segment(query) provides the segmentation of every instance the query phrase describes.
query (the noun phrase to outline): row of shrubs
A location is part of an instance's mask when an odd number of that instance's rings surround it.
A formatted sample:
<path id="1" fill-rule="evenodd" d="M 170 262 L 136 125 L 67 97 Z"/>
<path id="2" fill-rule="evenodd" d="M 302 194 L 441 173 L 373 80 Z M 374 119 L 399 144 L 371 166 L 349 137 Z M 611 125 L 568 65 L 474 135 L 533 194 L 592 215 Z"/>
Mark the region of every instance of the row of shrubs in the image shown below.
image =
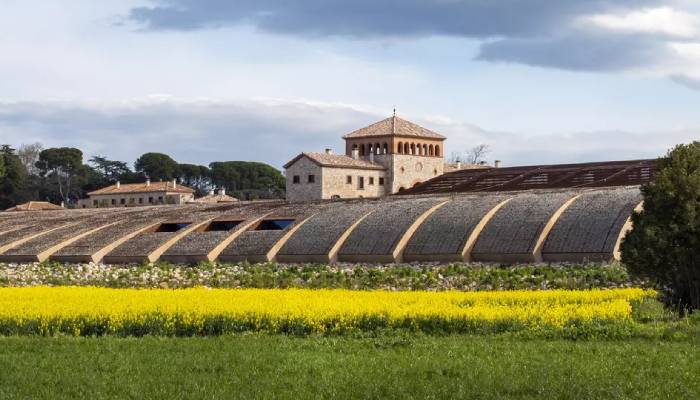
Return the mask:
<path id="1" fill-rule="evenodd" d="M 626 269 L 620 264 L 527 265 L 504 266 L 475 264 L 425 265 L 333 265 L 319 264 L 287 265 L 274 263 L 252 264 L 245 263 L 235 264 L 204 263 L 194 266 L 180 266 L 163 263 L 138 265 L 66 264 L 48 262 L 29 264 L 0 264 L 0 287 L 45 285 L 58 286 L 90 286 L 120 288 L 184 288 L 201 286 L 217 288 L 336 288 L 360 290 L 455 290 L 466 291 L 489 290 L 527 290 L 649 287 L 646 281 L 631 278 Z"/>

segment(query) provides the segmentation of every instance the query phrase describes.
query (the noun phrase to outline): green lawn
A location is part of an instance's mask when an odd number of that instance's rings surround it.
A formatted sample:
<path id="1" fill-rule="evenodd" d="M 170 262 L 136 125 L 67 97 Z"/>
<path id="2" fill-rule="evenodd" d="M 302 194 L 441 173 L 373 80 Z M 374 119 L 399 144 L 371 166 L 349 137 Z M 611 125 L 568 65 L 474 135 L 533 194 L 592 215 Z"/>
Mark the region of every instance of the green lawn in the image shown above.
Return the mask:
<path id="1" fill-rule="evenodd" d="M 0 399 L 113 398 L 159 398 L 163 399 L 220 398 L 467 398 L 477 399 L 529 398 L 598 399 L 624 398 L 637 399 L 700 399 L 700 343 L 695 338 L 674 341 L 636 339 L 620 341 L 529 340 L 495 336 L 487 337 L 450 336 L 446 337 L 395 334 L 376 338 L 259 336 L 253 335 L 211 338 L 143 338 L 139 339 L 0 337 Z"/>

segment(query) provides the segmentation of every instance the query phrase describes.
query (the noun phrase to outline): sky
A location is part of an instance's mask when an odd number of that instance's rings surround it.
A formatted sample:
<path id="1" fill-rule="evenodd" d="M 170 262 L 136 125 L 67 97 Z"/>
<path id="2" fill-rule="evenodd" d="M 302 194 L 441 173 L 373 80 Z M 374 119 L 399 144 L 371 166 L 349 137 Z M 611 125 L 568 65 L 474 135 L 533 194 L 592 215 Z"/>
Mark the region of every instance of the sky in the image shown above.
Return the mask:
<path id="1" fill-rule="evenodd" d="M 279 168 L 301 151 L 343 150 L 342 135 L 389 116 L 395 107 L 398 115 L 447 136 L 444 153 L 463 152 L 482 142 L 492 148 L 487 160 L 501 159 L 504 165 L 581 162 L 659 157 L 674 145 L 700 139 L 700 0 L 219 0 L 1 0 L 0 5 L 0 142 L 15 145 L 40 141 L 45 147 L 66 146 L 82 148 L 86 159 L 95 155 L 131 162 L 147 151 L 164 152 L 183 163 L 205 164 L 227 160 L 263 161 Z"/>

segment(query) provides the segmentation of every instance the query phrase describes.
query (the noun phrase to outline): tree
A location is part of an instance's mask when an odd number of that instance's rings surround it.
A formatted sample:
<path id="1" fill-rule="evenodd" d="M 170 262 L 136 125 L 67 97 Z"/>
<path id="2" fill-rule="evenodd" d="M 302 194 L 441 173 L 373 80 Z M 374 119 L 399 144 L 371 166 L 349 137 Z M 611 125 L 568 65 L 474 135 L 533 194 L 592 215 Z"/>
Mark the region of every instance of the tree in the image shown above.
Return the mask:
<path id="1" fill-rule="evenodd" d="M 20 145 L 17 151 L 17 155 L 21 161 L 29 175 L 35 176 L 39 174 L 39 170 L 36 166 L 40 154 L 43 149 L 43 145 L 38 142 L 30 144 L 24 144 Z"/>
<path id="2" fill-rule="evenodd" d="M 269 198 L 280 198 L 284 196 L 285 186 L 285 179 L 281 172 L 267 164 L 255 162 L 231 161 L 226 162 L 215 162 L 210 164 L 212 183 L 217 186 L 225 188 L 234 194 L 236 197 L 244 199 Z"/>
<path id="3" fill-rule="evenodd" d="M 117 181 L 124 182 L 132 182 L 138 179 L 128 166 L 126 162 L 110 160 L 105 157 L 99 156 L 93 156 L 88 162 L 97 173 L 99 181 L 98 186 L 104 186 L 116 183 Z"/>
<path id="4" fill-rule="evenodd" d="M 196 189 L 198 197 L 204 194 L 212 187 L 211 176 L 211 171 L 207 166 L 191 164 L 179 164 L 178 169 L 180 182 L 185 185 Z"/>
<path id="5" fill-rule="evenodd" d="M 659 286 L 667 305 L 677 307 L 683 313 L 697 309 L 700 305 L 700 141 L 685 145 L 679 145 L 668 153 L 666 157 L 659 160 L 660 169 L 653 184 L 641 187 L 644 200 L 644 211 L 632 215 L 633 228 L 626 236 L 622 245 L 622 259 L 632 275 L 653 280 Z"/>
<path id="6" fill-rule="evenodd" d="M 486 144 L 480 144 L 473 147 L 465 153 L 453 152 L 451 154 L 450 161 L 454 163 L 457 162 L 462 162 L 470 164 L 478 164 L 484 161 L 485 155 L 491 152 L 490 146 Z"/>
<path id="7" fill-rule="evenodd" d="M 0 210 L 8 208 L 20 202 L 28 200 L 26 194 L 25 190 L 27 186 L 27 173 L 21 161 L 12 148 L 6 144 L 0 147 Z"/>
<path id="8" fill-rule="evenodd" d="M 59 200 L 69 204 L 71 196 L 78 198 L 82 194 L 74 192 L 75 188 L 80 186 L 74 182 L 75 177 L 83 176 L 87 173 L 86 168 L 82 163 L 82 151 L 76 148 L 52 148 L 41 151 L 39 155 L 39 161 L 35 164 L 39 171 L 40 175 L 56 185 Z"/>
<path id="9" fill-rule="evenodd" d="M 145 153 L 135 161 L 135 170 L 146 175 L 152 180 L 170 180 L 177 177 L 178 173 L 178 163 L 169 156 L 161 153 Z"/>

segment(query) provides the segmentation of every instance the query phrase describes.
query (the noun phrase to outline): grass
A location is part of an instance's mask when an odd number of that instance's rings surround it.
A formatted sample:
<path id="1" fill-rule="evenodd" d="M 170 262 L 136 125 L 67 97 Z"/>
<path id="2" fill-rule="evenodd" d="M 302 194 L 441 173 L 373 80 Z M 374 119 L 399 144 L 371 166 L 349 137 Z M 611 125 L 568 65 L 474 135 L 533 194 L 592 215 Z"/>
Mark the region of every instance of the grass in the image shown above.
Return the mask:
<path id="1" fill-rule="evenodd" d="M 70 338 L 0 337 L 0 399 L 121 398 L 187 399 L 212 398 L 422 398 L 524 399 L 539 398 L 582 399 L 694 399 L 700 397 L 700 346 L 697 340 L 665 341 L 636 339 L 623 341 L 526 340 L 507 337 L 434 336 L 393 334 L 370 337 L 307 337 L 246 335 L 211 338 Z"/>

